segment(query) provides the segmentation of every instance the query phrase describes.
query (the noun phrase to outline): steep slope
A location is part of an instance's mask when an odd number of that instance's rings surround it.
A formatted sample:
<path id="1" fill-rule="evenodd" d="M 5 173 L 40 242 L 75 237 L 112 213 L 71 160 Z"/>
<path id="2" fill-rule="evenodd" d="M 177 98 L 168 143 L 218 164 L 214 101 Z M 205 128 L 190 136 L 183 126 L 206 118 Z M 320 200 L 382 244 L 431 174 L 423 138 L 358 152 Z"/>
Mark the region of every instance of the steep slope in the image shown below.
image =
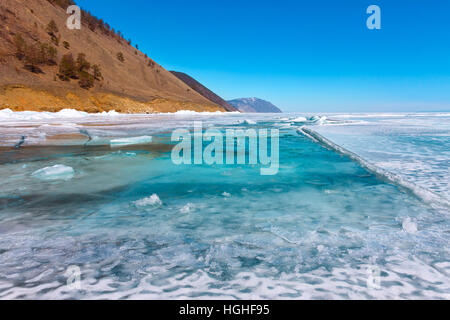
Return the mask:
<path id="1" fill-rule="evenodd" d="M 236 107 L 240 111 L 246 113 L 283 113 L 280 109 L 269 102 L 261 99 L 255 98 L 242 98 L 240 99 L 235 99 L 227 102 Z"/>
<path id="2" fill-rule="evenodd" d="M 224 108 L 228 111 L 238 111 L 235 107 L 231 105 L 222 98 L 204 86 L 196 80 L 183 72 L 169 71 L 179 79 L 184 82 L 184 83 L 207 99 Z"/>
<path id="3" fill-rule="evenodd" d="M 121 112 L 169 112 L 185 109 L 200 111 L 225 111 L 222 107 L 208 100 L 128 43 L 119 32 L 115 31 L 105 23 L 83 11 L 82 30 L 71 30 L 66 27 L 68 15 L 65 10 L 72 0 L 0 0 L 0 75 L 0 108 L 10 108 L 14 110 L 35 110 L 56 111 L 68 107 L 91 112 L 115 110 Z M 68 72 L 61 74 L 61 60 L 71 54 L 75 64 L 75 75 Z M 84 61 L 89 62 L 90 68 L 81 67 L 77 62 L 80 53 L 85 54 Z"/>

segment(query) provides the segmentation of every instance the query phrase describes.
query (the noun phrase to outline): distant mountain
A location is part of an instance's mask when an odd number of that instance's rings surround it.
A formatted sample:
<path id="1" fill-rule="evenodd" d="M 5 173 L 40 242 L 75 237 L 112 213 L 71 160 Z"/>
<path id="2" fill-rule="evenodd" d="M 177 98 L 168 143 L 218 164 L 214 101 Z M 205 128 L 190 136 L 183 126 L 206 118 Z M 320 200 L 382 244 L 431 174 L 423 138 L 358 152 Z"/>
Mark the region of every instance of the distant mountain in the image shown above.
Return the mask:
<path id="1" fill-rule="evenodd" d="M 255 98 L 243 98 L 239 99 L 235 99 L 227 102 L 237 108 L 240 111 L 246 113 L 282 113 L 282 111 L 271 103 L 267 101 L 261 99 Z"/>
<path id="2" fill-rule="evenodd" d="M 230 104 L 209 89 L 204 86 L 196 80 L 188 75 L 182 72 L 170 71 L 172 74 L 182 81 L 192 89 L 207 99 L 224 108 L 228 111 L 239 111 L 235 107 Z"/>

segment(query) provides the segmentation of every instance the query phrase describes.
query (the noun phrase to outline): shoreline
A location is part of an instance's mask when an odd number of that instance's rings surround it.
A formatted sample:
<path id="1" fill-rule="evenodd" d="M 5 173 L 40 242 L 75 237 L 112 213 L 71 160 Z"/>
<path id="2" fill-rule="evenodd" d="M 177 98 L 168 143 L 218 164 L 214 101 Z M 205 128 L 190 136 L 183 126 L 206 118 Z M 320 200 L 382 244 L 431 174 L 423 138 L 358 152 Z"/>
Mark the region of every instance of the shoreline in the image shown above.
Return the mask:
<path id="1" fill-rule="evenodd" d="M 176 112 L 182 110 L 188 110 L 202 112 L 212 112 L 219 111 L 226 112 L 224 108 L 211 103 L 210 105 L 189 101 L 170 99 L 158 97 L 148 100 L 142 100 L 127 96 L 105 91 L 95 91 L 91 92 L 78 90 L 68 90 L 59 88 L 51 90 L 20 85 L 8 85 L 0 88 L 0 110 L 5 109 L 9 109 L 15 112 L 32 111 L 37 112 L 58 112 L 65 109 L 72 109 L 93 114 L 113 111 L 124 114 L 150 114 L 164 112 Z"/>

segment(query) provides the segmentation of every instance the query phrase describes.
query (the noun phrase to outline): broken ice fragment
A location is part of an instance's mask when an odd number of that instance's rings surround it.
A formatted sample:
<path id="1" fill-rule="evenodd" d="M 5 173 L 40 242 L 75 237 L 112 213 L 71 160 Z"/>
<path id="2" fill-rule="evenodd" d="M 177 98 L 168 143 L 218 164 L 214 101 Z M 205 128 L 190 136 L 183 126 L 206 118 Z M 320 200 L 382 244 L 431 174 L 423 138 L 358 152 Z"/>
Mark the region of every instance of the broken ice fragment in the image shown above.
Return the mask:
<path id="1" fill-rule="evenodd" d="M 138 200 L 132 203 L 137 207 L 156 206 L 160 206 L 162 205 L 162 201 L 160 199 L 157 194 L 153 194 L 152 196 Z"/>
<path id="2" fill-rule="evenodd" d="M 405 218 L 402 224 L 402 227 L 405 232 L 413 234 L 417 232 L 418 230 L 417 223 L 409 217 Z"/>

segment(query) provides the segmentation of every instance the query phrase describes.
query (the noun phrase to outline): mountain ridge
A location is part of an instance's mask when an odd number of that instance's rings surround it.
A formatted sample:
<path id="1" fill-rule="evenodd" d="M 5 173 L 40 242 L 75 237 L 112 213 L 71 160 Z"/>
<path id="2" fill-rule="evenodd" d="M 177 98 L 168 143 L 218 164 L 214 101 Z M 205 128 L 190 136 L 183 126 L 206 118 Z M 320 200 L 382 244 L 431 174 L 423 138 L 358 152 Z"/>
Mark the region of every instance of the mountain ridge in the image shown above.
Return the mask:
<path id="1" fill-rule="evenodd" d="M 222 107 L 227 111 L 231 112 L 238 111 L 237 109 L 222 98 L 212 91 L 199 82 L 195 79 L 185 73 L 174 71 L 170 71 L 172 74 L 182 81 L 191 88 L 200 94 L 204 97 Z"/>
<path id="2" fill-rule="evenodd" d="M 240 111 L 247 113 L 283 113 L 280 109 L 271 103 L 262 99 L 257 98 L 253 97 L 254 98 L 241 98 L 230 100 L 227 102 L 232 105 Z"/>

